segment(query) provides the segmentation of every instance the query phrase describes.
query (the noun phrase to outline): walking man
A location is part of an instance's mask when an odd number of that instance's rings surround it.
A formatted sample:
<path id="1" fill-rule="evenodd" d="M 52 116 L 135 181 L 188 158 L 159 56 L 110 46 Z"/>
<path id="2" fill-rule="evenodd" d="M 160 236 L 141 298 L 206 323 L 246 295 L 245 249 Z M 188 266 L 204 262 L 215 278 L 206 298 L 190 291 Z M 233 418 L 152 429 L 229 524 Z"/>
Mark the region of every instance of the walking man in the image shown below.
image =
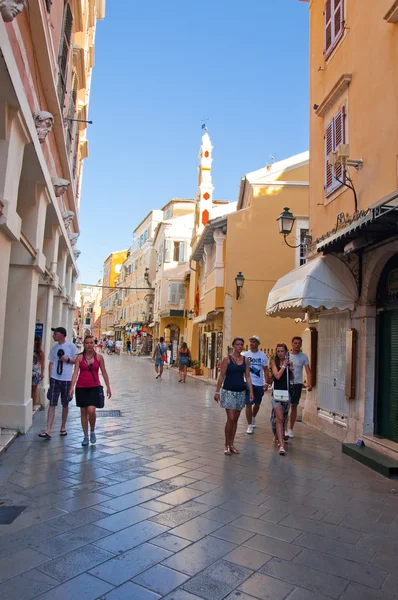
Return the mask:
<path id="1" fill-rule="evenodd" d="M 311 392 L 312 388 L 311 369 L 309 365 L 309 360 L 307 355 L 301 351 L 302 343 L 302 338 L 296 335 L 292 340 L 292 348 L 290 358 L 294 368 L 294 378 L 293 389 L 291 397 L 290 422 L 290 428 L 287 433 L 288 438 L 294 438 L 293 430 L 297 416 L 297 409 L 301 396 L 303 384 L 303 367 L 305 367 L 307 378 L 307 390 Z"/>
<path id="2" fill-rule="evenodd" d="M 254 398 L 251 402 L 249 392 L 247 389 L 245 402 L 246 406 L 246 416 L 248 425 L 247 434 L 252 434 L 255 427 L 256 427 L 255 420 L 261 404 L 264 393 L 268 388 L 267 382 L 268 378 L 268 360 L 265 354 L 259 350 L 260 338 L 255 335 L 249 338 L 250 347 L 250 351 L 242 353 L 248 359 L 250 366 L 250 374 L 252 382 Z"/>
<path id="3" fill-rule="evenodd" d="M 155 347 L 152 358 L 155 362 L 156 379 L 161 379 L 163 372 L 163 367 L 167 350 L 167 346 L 164 343 L 164 338 L 160 337 L 158 342 Z"/>
<path id="4" fill-rule="evenodd" d="M 68 407 L 70 399 L 69 392 L 73 371 L 73 367 L 78 351 L 77 347 L 71 342 L 66 340 L 67 331 L 62 327 L 52 328 L 53 334 L 53 338 L 56 343 L 51 349 L 48 357 L 49 361 L 49 370 L 50 384 L 47 395 L 50 404 L 48 409 L 47 424 L 46 429 L 39 434 L 39 437 L 50 440 L 55 415 L 55 411 L 60 395 L 62 406 L 62 422 L 60 432 L 61 436 L 67 436 L 66 423 L 68 415 Z"/>

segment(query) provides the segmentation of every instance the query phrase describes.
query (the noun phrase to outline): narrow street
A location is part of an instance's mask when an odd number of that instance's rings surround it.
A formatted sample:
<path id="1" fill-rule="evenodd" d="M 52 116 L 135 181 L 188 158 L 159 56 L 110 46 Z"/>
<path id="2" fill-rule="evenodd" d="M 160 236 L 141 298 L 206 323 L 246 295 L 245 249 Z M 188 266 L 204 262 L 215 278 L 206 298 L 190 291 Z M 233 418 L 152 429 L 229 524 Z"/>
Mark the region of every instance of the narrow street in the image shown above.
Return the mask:
<path id="1" fill-rule="evenodd" d="M 36 434 L 44 427 L 46 412 L 35 415 L 33 429 L 19 438 L 0 460 L 0 499 L 4 505 L 27 507 L 10 525 L 0 525 L 0 599 L 5 600 L 93 600 L 97 599 L 172 600 L 248 600 L 257 599 L 322 600 L 329 598 L 347 600 L 391 600 L 398 597 L 397 553 L 398 549 L 397 482 L 389 481 L 342 454 L 340 443 L 300 423 L 285 457 L 280 457 L 272 443 L 269 420 L 270 395 L 266 393 L 253 436 L 246 435 L 246 422 L 242 412 L 236 443 L 242 454 L 228 457 L 223 454 L 224 411 L 213 402 L 214 387 L 188 378 L 186 385 L 178 384 L 178 373 L 165 371 L 163 381 L 155 381 L 152 363 L 146 358 L 106 356 L 114 396 L 104 409 L 122 411 L 120 416 L 97 418 L 97 445 L 81 448 L 82 435 L 78 408 L 71 409 L 65 438 L 59 436 L 60 412 L 59 408 L 51 441 L 40 440 Z"/>

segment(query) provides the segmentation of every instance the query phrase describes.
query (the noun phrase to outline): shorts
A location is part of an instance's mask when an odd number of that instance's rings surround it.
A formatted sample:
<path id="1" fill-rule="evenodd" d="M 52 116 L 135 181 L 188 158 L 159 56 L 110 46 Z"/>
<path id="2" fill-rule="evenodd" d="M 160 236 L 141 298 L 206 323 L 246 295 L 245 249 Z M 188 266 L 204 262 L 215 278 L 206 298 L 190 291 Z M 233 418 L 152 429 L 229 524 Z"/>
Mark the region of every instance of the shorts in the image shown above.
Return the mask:
<path id="1" fill-rule="evenodd" d="M 163 362 L 162 358 L 156 358 L 155 361 L 155 367 L 159 367 L 164 365 L 164 360 Z"/>
<path id="2" fill-rule="evenodd" d="M 127 347 L 126 350 L 127 353 L 131 353 L 131 347 Z"/>
<path id="3" fill-rule="evenodd" d="M 190 362 L 188 357 L 185 357 L 183 356 L 179 358 L 179 366 L 186 366 L 188 367 Z"/>
<path id="4" fill-rule="evenodd" d="M 253 384 L 253 388 L 254 398 L 252 402 L 250 399 L 250 393 L 249 388 L 246 392 L 245 404 L 248 405 L 254 405 L 252 404 L 260 405 L 264 394 L 264 390 L 263 386 L 254 386 Z"/>
<path id="5" fill-rule="evenodd" d="M 242 410 L 245 404 L 246 391 L 233 391 L 222 389 L 221 392 L 221 400 L 220 404 L 222 408 L 236 410 Z"/>
<path id="6" fill-rule="evenodd" d="M 50 406 L 57 406 L 58 404 L 59 396 L 61 396 L 61 403 L 63 407 L 67 407 L 71 399 L 69 396 L 69 392 L 71 381 L 61 381 L 50 377 L 50 385 L 47 394 L 47 399 L 49 400 Z"/>
<path id="7" fill-rule="evenodd" d="M 303 386 L 303 384 L 293 384 L 292 388 L 291 399 L 291 404 L 294 405 L 298 405 L 300 400 Z"/>

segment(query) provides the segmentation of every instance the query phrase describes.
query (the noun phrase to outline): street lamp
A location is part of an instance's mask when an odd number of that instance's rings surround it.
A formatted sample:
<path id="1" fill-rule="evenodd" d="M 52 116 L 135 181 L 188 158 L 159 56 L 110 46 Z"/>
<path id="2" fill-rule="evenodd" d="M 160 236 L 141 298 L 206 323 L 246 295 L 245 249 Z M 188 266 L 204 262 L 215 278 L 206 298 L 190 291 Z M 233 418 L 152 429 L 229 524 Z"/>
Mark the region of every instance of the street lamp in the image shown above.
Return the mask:
<path id="1" fill-rule="evenodd" d="M 311 236 L 305 235 L 304 239 L 300 241 L 297 245 L 293 245 L 288 242 L 286 238 L 290 235 L 295 221 L 296 220 L 295 216 L 291 213 L 289 208 L 286 206 L 281 214 L 276 220 L 278 224 L 279 232 L 281 234 L 284 236 L 284 241 L 287 246 L 294 249 L 303 246 L 305 249 L 311 241 Z"/>
<path id="2" fill-rule="evenodd" d="M 189 310 L 188 312 L 187 310 L 187 314 L 188 320 L 193 320 L 194 316 L 194 312 L 193 310 Z"/>
<path id="3" fill-rule="evenodd" d="M 245 278 L 241 271 L 239 272 L 235 278 L 236 288 L 236 298 L 237 300 L 240 298 L 241 294 L 241 290 L 243 287 L 245 280 Z"/>

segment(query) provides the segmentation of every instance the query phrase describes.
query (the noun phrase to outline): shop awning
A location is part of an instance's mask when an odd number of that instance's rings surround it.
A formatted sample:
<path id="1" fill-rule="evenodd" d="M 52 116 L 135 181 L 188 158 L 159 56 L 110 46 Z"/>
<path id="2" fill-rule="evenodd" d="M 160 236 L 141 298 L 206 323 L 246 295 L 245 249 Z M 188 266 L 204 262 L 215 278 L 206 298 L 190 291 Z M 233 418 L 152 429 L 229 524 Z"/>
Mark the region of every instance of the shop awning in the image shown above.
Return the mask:
<path id="1" fill-rule="evenodd" d="M 193 319 L 193 323 L 197 324 L 200 323 L 205 322 L 207 319 L 207 313 L 205 313 L 203 314 L 198 316 Z"/>
<path id="2" fill-rule="evenodd" d="M 358 296 L 357 285 L 354 277 L 347 265 L 334 255 L 328 255 L 319 257 L 296 269 L 279 279 L 269 294 L 266 310 L 268 316 L 280 317 L 302 318 L 309 309 L 317 309 L 321 308 L 343 310 L 349 309 L 353 310 Z"/>

